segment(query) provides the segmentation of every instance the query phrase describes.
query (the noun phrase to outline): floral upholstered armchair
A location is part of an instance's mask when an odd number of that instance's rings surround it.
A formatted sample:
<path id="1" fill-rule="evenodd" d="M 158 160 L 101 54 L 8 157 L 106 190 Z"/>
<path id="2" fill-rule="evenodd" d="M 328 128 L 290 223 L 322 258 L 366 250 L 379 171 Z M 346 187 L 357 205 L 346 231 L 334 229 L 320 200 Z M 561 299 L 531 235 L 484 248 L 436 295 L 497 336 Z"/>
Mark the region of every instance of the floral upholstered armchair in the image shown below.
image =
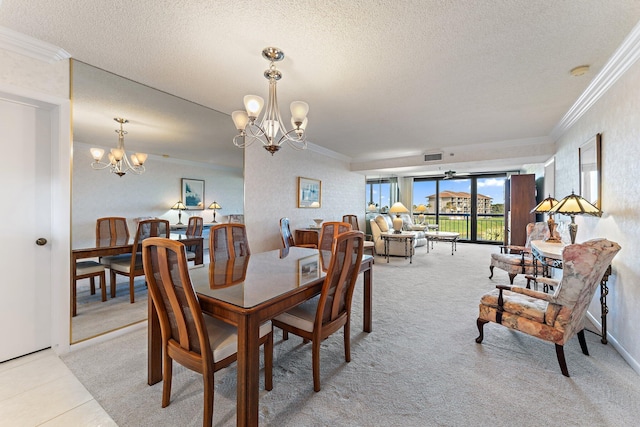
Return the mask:
<path id="1" fill-rule="evenodd" d="M 529 223 L 526 228 L 527 239 L 524 246 L 504 246 L 507 251 L 517 252 L 515 253 L 491 253 L 490 274 L 489 278 L 493 277 L 494 266 L 504 270 L 509 274 L 510 283 L 513 284 L 513 281 L 517 274 L 523 274 L 530 275 L 534 274 L 534 270 L 533 259 L 531 254 L 530 243 L 533 240 L 544 240 L 549 238 L 549 231 L 547 223 L 543 222 Z M 559 234 L 554 230 L 555 236 L 559 238 Z"/>
<path id="2" fill-rule="evenodd" d="M 589 355 L 584 334 L 584 318 L 588 307 L 601 280 L 612 260 L 620 249 L 618 244 L 605 239 L 594 239 L 584 243 L 566 246 L 563 251 L 563 276 L 553 295 L 521 287 L 498 285 L 496 289 L 481 297 L 477 322 L 479 333 L 476 343 L 483 342 L 483 328 L 486 323 L 493 322 L 555 344 L 557 358 L 563 375 L 569 376 L 564 355 L 563 345 L 577 333 L 583 354 Z"/>

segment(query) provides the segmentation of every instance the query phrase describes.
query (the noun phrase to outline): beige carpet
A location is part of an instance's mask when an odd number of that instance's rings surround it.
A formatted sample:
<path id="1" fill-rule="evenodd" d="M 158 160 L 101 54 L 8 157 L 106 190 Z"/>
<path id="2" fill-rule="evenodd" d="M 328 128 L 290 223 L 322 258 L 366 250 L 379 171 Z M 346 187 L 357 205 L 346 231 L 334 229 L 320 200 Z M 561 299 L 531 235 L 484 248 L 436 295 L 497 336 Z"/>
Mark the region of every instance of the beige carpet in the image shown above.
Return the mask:
<path id="1" fill-rule="evenodd" d="M 389 264 L 379 256 L 374 267 L 373 333 L 362 333 L 362 287 L 358 284 L 355 297 L 351 363 L 344 363 L 341 332 L 323 342 L 321 353 L 321 392 L 313 393 L 310 345 L 303 345 L 297 336 L 283 343 L 280 330 L 276 332 L 274 390 L 260 392 L 260 424 L 277 426 L 531 426 L 556 425 L 571 426 L 636 426 L 640 417 L 640 378 L 610 345 L 602 345 L 595 334 L 586 333 L 591 357 L 583 356 L 576 337 L 565 348 L 571 379 L 561 375 L 552 345 L 494 324 L 485 325 L 485 339 L 482 345 L 475 344 L 478 297 L 499 283 L 508 283 L 506 273 L 497 270 L 493 280 L 488 279 L 490 253 L 499 250 L 495 246 L 460 244 L 455 255 L 451 256 L 450 245 L 439 243 L 428 255 L 425 247 L 419 248 L 412 264 L 400 258 L 393 258 Z M 202 382 L 200 377 L 179 366 L 174 369 L 172 404 L 161 409 L 161 384 L 146 386 L 146 329 L 63 356 L 65 362 L 119 426 L 199 426 L 202 422 Z M 216 374 L 214 426 L 235 426 L 236 371 L 234 365 Z"/>

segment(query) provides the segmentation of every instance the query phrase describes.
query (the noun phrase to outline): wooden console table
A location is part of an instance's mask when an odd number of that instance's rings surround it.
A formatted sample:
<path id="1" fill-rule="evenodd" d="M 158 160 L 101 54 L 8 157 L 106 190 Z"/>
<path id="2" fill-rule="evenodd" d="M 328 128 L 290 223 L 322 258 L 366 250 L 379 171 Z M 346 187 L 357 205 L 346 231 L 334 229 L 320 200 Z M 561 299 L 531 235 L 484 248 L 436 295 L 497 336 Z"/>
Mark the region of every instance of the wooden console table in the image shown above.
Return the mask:
<path id="1" fill-rule="evenodd" d="M 534 270 L 537 274 L 537 263 L 539 262 L 545 268 L 549 267 L 562 269 L 562 252 L 565 246 L 563 243 L 551 243 L 541 240 L 533 240 L 531 243 L 531 249 L 534 259 Z M 606 301 L 608 293 L 608 278 L 611 273 L 611 266 L 609 266 L 605 272 L 600 282 L 601 325 L 601 342 L 607 345 L 607 321 L 608 307 Z"/>

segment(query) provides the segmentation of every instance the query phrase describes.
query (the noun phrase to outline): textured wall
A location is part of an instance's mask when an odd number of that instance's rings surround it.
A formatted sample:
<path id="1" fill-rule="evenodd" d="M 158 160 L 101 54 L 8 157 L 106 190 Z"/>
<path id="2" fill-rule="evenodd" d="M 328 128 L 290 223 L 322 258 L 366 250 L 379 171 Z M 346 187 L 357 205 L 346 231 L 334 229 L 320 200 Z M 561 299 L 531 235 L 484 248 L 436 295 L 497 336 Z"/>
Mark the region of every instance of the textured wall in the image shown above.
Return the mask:
<path id="1" fill-rule="evenodd" d="M 149 157 L 146 163 L 146 172 L 139 176 L 128 173 L 121 178 L 104 170 L 94 171 L 90 165 L 92 159 L 87 145 L 74 143 L 72 197 L 72 246 L 76 248 L 93 246 L 95 242 L 95 222 L 97 218 L 108 216 L 123 216 L 129 219 L 129 228 L 132 235 L 136 231 L 132 218 L 144 216 L 157 216 L 169 220 L 171 224 L 177 223 L 178 213 L 169 209 L 181 196 L 181 178 L 205 179 L 205 207 L 215 199 L 223 208 L 217 215 L 217 221 L 226 220 L 226 214 L 243 213 L 243 182 L 242 171 L 236 171 L 213 169 L 204 164 L 197 164 L 189 162 L 178 162 Z M 206 222 L 212 221 L 212 211 L 206 210 L 184 211 L 182 215 L 182 222 L 187 224 L 189 215 L 202 216 Z"/>
<path id="2" fill-rule="evenodd" d="M 245 149 L 245 206 L 247 230 L 252 252 L 256 253 L 282 247 L 279 231 L 279 219 L 284 216 L 291 218 L 291 230 L 311 226 L 314 218 L 321 218 L 327 221 L 341 220 L 343 214 L 356 214 L 360 216 L 361 227 L 364 222 L 365 190 L 365 176 L 350 171 L 347 163 L 327 157 L 309 150 L 297 151 L 286 145 L 273 157 L 257 143 Z M 297 180 L 299 176 L 322 180 L 322 208 L 297 208 Z"/>
<path id="3" fill-rule="evenodd" d="M 63 98 L 69 98 L 69 60 L 60 60 L 50 64 L 36 59 L 6 50 L 0 49 L 0 80 L 1 82 L 34 90 Z"/>
<path id="4" fill-rule="evenodd" d="M 623 248 L 613 261 L 613 276 L 609 279 L 608 314 L 608 330 L 625 358 L 640 372 L 640 341 L 638 337 L 640 321 L 640 265 L 637 260 L 640 249 L 640 203 L 638 177 L 638 165 L 640 161 L 640 64 L 636 63 L 580 120 L 557 141 L 555 194 L 558 199 L 570 194 L 571 190 L 579 191 L 578 161 L 578 147 L 597 133 L 602 133 L 602 218 L 588 217 L 577 217 L 578 229 L 577 242 L 597 237 L 605 237 L 619 243 Z M 595 318 L 600 319 L 600 305 L 596 297 L 590 307 L 589 311 Z M 568 221 L 566 216 L 558 215 L 557 220 Z"/>

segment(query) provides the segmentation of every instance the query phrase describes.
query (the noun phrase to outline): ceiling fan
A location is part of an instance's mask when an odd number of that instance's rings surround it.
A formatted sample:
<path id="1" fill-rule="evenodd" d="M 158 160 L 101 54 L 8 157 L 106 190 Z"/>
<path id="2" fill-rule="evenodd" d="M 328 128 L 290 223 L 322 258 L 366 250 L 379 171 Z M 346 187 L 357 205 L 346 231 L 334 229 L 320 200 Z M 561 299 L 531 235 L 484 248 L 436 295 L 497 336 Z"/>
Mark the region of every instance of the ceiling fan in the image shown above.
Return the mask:
<path id="1" fill-rule="evenodd" d="M 444 172 L 444 178 L 442 179 L 451 179 L 451 178 L 455 177 L 456 171 L 450 170 Z"/>

